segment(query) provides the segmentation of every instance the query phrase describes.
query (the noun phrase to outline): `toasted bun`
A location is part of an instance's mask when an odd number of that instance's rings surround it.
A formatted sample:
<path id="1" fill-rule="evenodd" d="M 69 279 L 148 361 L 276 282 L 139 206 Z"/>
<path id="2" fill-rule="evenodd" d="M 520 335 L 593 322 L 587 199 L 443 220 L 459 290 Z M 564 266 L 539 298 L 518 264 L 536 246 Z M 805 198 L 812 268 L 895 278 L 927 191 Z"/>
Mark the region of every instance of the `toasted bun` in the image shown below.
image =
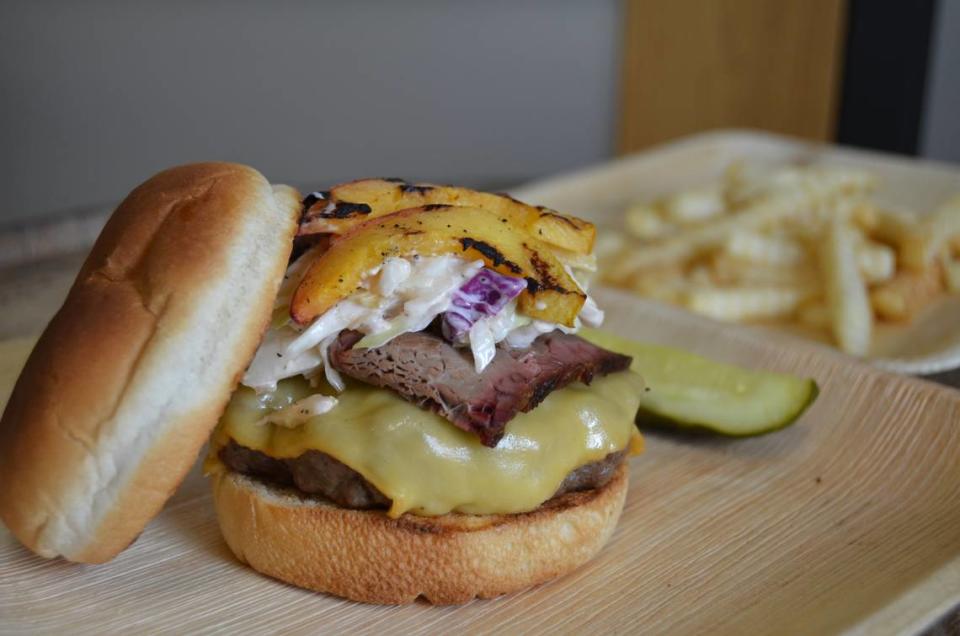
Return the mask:
<path id="1" fill-rule="evenodd" d="M 273 187 L 256 170 L 235 164 L 211 163 L 178 167 L 160 173 L 133 191 L 108 221 L 61 308 L 43 333 L 19 378 L 0 425 L 0 517 L 17 538 L 39 555 L 92 563 L 107 561 L 132 542 L 180 483 L 210 433 L 265 329 L 290 253 L 299 210 L 298 193 L 284 186 Z"/>
<path id="2" fill-rule="evenodd" d="M 435 604 L 462 604 L 476 597 L 487 598 L 524 589 L 570 572 L 592 558 L 610 538 L 621 513 L 627 489 L 627 469 L 624 464 L 610 483 L 600 489 L 564 495 L 527 514 L 481 516 L 450 514 L 439 517 L 404 516 L 393 520 L 382 512 L 344 509 L 320 500 L 299 498 L 294 492 L 277 489 L 237 473 L 224 471 L 213 476 L 214 500 L 223 535 L 236 557 L 262 573 L 298 586 L 363 602 L 386 604 L 407 604 L 421 597 Z"/>

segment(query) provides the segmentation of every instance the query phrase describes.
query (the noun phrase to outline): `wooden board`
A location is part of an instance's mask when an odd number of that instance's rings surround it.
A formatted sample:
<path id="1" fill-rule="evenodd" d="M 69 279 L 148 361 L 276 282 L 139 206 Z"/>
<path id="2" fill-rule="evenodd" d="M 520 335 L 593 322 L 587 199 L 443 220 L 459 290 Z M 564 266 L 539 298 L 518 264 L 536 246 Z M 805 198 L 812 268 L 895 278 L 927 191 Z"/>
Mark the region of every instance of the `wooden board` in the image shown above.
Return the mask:
<path id="1" fill-rule="evenodd" d="M 619 149 L 626 153 L 683 135 L 719 127 L 752 127 L 828 141 L 834 137 L 845 31 L 846 0 L 715 0 L 707 3 L 696 0 L 630 0 L 626 5 L 623 52 Z"/>
<path id="2" fill-rule="evenodd" d="M 960 598 L 960 392 L 877 370 L 818 345 L 775 334 L 761 339 L 750 330 L 720 324 L 603 289 L 598 298 L 609 310 L 608 327 L 623 335 L 682 346 L 731 362 L 812 375 L 823 387 L 819 401 L 795 426 L 770 436 L 745 440 L 693 439 L 649 434 L 647 453 L 631 461 L 631 488 L 621 522 L 611 541 L 596 560 L 571 575 L 527 592 L 458 608 L 365 606 L 303 591 L 262 577 L 236 562 L 221 539 L 204 479 L 195 471 L 137 542 L 111 564 L 91 567 L 41 559 L 24 550 L 5 530 L 0 531 L 0 632 L 95 634 L 104 633 L 284 632 L 417 633 L 625 633 L 639 631 L 681 633 L 827 633 L 854 627 L 871 634 L 916 630 L 939 616 Z M 22 341 L 0 348 L 1 378 L 9 378 L 26 348 Z"/>

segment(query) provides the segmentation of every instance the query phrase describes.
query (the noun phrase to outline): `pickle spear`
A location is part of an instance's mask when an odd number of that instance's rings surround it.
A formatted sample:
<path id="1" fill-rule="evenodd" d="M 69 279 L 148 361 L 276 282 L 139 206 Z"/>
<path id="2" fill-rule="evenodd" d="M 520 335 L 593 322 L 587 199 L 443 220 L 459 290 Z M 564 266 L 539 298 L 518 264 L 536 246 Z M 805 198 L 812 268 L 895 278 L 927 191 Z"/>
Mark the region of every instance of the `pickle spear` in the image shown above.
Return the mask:
<path id="1" fill-rule="evenodd" d="M 578 334 L 597 345 L 634 357 L 631 369 L 642 375 L 649 390 L 642 396 L 637 418 L 638 426 L 707 431 L 728 436 L 755 436 L 778 430 L 792 424 L 816 399 L 819 389 L 814 380 L 786 374 L 753 370 L 710 360 L 685 351 L 664 346 L 628 340 L 604 331 L 584 328 Z"/>

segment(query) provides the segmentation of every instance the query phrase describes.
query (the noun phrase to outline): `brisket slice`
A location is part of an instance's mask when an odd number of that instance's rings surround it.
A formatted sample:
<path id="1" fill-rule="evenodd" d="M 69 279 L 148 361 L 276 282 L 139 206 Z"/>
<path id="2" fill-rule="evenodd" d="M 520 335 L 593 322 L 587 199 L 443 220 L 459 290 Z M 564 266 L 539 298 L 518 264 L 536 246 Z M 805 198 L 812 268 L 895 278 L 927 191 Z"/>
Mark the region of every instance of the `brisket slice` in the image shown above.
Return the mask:
<path id="1" fill-rule="evenodd" d="M 477 373 L 469 350 L 455 348 L 440 337 L 427 332 L 405 333 L 378 348 L 352 349 L 361 336 L 356 331 L 343 331 L 328 350 L 330 366 L 346 375 L 372 385 L 389 388 L 408 400 L 440 414 L 460 428 L 477 434 L 484 446 L 495 447 L 503 435 L 506 424 L 518 413 L 532 410 L 552 391 L 577 381 L 589 384 L 594 376 L 627 370 L 632 358 L 596 346 L 578 336 L 557 331 L 538 337 L 527 349 L 498 348 L 496 355 L 482 373 Z"/>
<path id="2" fill-rule="evenodd" d="M 282 486 L 295 488 L 305 494 L 323 496 L 343 508 L 360 509 L 386 509 L 390 507 L 390 500 L 360 474 L 331 456 L 320 451 L 310 450 L 293 459 L 277 459 L 231 441 L 219 451 L 220 460 L 231 470 Z M 568 474 L 552 497 L 558 497 L 566 493 L 603 487 L 611 480 L 626 455 L 626 451 L 618 451 L 607 455 L 604 459 L 581 466 Z"/>

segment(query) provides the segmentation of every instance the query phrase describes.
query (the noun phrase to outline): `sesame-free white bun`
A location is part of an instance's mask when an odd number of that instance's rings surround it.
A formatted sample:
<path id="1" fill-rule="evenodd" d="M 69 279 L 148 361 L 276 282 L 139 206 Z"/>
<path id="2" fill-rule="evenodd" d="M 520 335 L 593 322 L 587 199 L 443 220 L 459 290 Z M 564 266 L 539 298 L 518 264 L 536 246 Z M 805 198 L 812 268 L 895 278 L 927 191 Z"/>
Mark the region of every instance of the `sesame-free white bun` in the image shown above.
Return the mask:
<path id="1" fill-rule="evenodd" d="M 300 208 L 298 193 L 285 186 L 272 186 L 257 170 L 236 164 L 206 163 L 177 167 L 160 173 L 134 190 L 111 216 L 82 268 L 64 304 L 43 333 L 20 376 L 0 424 L 0 519 L 21 542 L 42 556 L 96 564 L 111 559 L 135 539 L 180 483 L 209 435 L 266 328 L 290 254 Z"/>
<path id="2" fill-rule="evenodd" d="M 408 514 L 393 520 L 383 512 L 345 509 L 318 498 L 305 498 L 292 491 L 277 488 L 223 468 L 213 474 L 214 501 L 223 536 L 237 558 L 262 573 L 300 587 L 363 602 L 385 604 L 407 604 L 421 597 L 434 604 L 456 604 L 518 591 L 571 572 L 594 556 L 611 537 L 622 510 L 628 485 L 627 466 L 623 464 L 612 481 L 602 488 L 563 495 L 529 513 L 506 515 L 473 515 L 451 514 L 438 517 L 420 517 Z"/>

